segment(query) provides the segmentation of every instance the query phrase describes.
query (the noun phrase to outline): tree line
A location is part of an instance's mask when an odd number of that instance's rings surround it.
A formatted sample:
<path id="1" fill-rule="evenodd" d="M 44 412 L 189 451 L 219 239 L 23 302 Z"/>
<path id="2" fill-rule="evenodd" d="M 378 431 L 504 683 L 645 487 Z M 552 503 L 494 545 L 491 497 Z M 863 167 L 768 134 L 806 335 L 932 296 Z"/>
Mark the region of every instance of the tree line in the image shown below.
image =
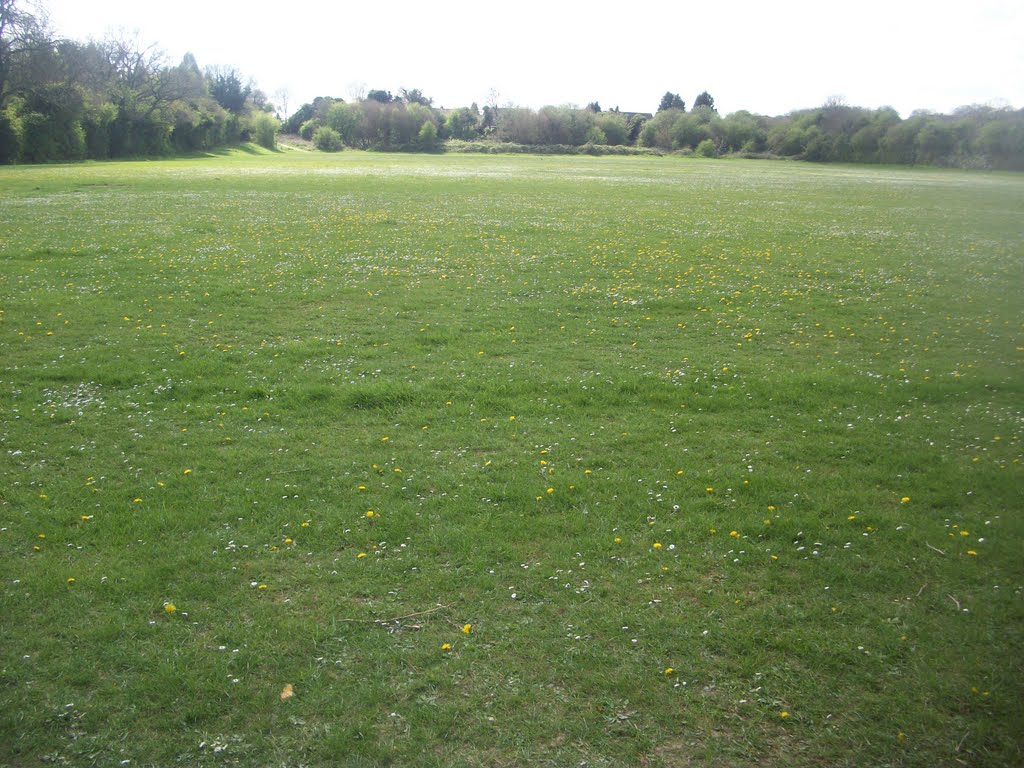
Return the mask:
<path id="1" fill-rule="evenodd" d="M 84 43 L 54 37 L 44 21 L 18 7 L 17 0 L 0 0 L 0 162 L 50 162 L 160 155 L 205 150 L 251 140 L 272 148 L 279 132 L 297 134 L 327 152 L 347 147 L 387 151 L 536 151 L 608 153 L 669 152 L 706 156 L 787 157 L 819 162 L 910 164 L 1024 170 L 1024 110 L 967 105 L 948 115 L 917 111 L 905 120 L 892 108 L 869 109 L 847 105 L 834 99 L 819 107 L 770 118 L 743 110 L 720 116 L 710 92 L 698 93 L 689 109 L 679 93 L 665 92 L 653 114 L 606 110 L 596 101 L 583 107 L 547 106 L 537 110 L 508 104 L 439 109 L 420 89 L 372 90 L 350 98 L 319 97 L 279 121 L 266 95 L 233 69 L 200 67 L 191 53 L 173 65 L 157 51 L 121 37 Z"/>
<path id="2" fill-rule="evenodd" d="M 208 149 L 250 140 L 273 147 L 279 124 L 265 95 L 232 69 L 200 68 L 194 57 L 188 53 L 178 65 L 171 65 L 156 49 L 143 47 L 132 39 L 116 38 L 84 43 L 54 37 L 44 20 L 20 8 L 14 0 L 0 0 L 0 163 L 34 163 L 161 155 Z"/>
<path id="3" fill-rule="evenodd" d="M 432 151 L 443 148 L 484 151 L 502 147 L 585 149 L 596 152 L 635 148 L 712 157 L 727 155 L 794 158 L 817 162 L 874 163 L 1024 170 L 1024 110 L 977 105 L 961 107 L 949 115 L 917 111 L 904 120 L 893 108 L 867 109 L 832 100 L 819 107 L 772 118 L 742 110 L 723 116 L 718 113 L 713 97 L 705 90 L 696 97 L 690 110 L 678 93 L 666 92 L 656 113 L 627 113 L 616 108 L 606 111 L 595 101 L 583 108 L 549 105 L 538 110 L 510 105 L 487 105 L 438 110 L 417 90 L 393 96 L 388 92 L 373 91 L 351 102 L 325 96 L 303 105 L 284 122 L 283 130 L 313 141 L 318 148 L 331 151 L 348 146 L 362 149 Z"/>

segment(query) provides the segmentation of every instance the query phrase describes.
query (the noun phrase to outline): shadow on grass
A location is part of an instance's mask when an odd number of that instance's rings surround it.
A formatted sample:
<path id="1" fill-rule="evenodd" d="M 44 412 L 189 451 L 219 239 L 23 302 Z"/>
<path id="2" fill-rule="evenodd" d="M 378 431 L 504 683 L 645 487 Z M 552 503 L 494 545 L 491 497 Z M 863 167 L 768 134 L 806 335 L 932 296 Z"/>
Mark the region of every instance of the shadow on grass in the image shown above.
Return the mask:
<path id="1" fill-rule="evenodd" d="M 215 148 L 198 153 L 196 156 L 205 157 L 224 157 L 241 152 L 247 154 L 256 156 L 269 153 L 281 154 L 283 151 L 278 145 L 273 148 L 267 148 L 251 143 L 244 143 L 235 145 Z"/>

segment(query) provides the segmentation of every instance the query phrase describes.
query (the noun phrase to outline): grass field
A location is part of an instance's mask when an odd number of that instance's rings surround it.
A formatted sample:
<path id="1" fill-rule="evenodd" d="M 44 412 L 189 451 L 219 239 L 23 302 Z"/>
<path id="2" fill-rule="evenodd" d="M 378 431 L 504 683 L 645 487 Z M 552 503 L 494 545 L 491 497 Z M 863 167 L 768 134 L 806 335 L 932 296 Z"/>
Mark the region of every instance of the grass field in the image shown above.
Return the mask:
<path id="1" fill-rule="evenodd" d="M 0 169 L 0 766 L 519 766 L 1011 766 L 1024 762 L 1024 475 L 1024 332 L 1024 176 L 944 171 L 652 158 L 323 155 L 288 151 L 185 160 Z"/>

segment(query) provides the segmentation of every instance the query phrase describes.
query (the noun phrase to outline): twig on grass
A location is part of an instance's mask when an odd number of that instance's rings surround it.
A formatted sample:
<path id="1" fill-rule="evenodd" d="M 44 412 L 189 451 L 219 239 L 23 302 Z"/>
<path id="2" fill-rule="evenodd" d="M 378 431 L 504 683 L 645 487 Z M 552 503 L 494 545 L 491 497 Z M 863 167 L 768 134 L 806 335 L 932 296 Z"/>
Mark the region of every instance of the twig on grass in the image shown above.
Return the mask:
<path id="1" fill-rule="evenodd" d="M 959 753 L 970 732 L 971 731 L 967 731 L 960 740 L 955 749 L 955 752 Z"/>
<path id="2" fill-rule="evenodd" d="M 338 622 L 349 623 L 359 623 L 388 624 L 406 619 L 429 614 L 449 608 L 452 604 L 439 605 L 431 609 L 426 610 L 386 619 L 337 619 Z"/>
<path id="3" fill-rule="evenodd" d="M 957 610 L 961 610 L 961 605 L 959 601 L 951 594 L 947 594 L 947 598 L 948 597 L 953 601 L 956 606 Z"/>
<path id="4" fill-rule="evenodd" d="M 919 597 L 929 584 L 926 581 L 926 583 L 922 585 L 922 587 L 918 590 L 917 595 Z"/>
<path id="5" fill-rule="evenodd" d="M 946 553 L 938 548 L 933 546 L 927 542 L 925 542 L 928 547 L 934 551 L 944 556 L 946 555 Z"/>

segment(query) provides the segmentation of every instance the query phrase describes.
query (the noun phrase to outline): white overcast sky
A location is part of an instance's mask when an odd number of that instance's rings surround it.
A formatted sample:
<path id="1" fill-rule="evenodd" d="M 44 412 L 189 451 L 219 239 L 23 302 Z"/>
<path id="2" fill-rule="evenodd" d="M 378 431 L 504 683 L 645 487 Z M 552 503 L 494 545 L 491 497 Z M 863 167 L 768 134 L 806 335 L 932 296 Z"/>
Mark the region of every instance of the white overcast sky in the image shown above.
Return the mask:
<path id="1" fill-rule="evenodd" d="M 262 2 L 258 0 L 35 0 L 48 11 L 52 28 L 61 35 L 83 41 L 123 30 L 145 44 L 156 44 L 174 64 L 191 51 L 201 67 L 230 66 L 252 80 L 276 103 L 287 88 L 289 112 L 320 94 L 349 98 L 355 84 L 397 92 L 401 88 L 419 88 L 439 106 L 452 107 L 486 103 L 494 90 L 499 102 L 538 107 L 548 104 L 585 104 L 596 99 L 605 108 L 618 106 L 625 111 L 654 111 L 664 91 L 678 92 L 689 106 L 700 91 L 710 91 L 721 114 L 743 109 L 770 116 L 819 105 L 832 96 L 863 107 L 893 106 L 905 117 L 916 108 L 948 113 L 960 105 L 983 103 L 1024 108 L 1024 3 L 1020 0 L 863 0 L 854 3 L 828 0 L 735 0 L 717 3 L 661 2 L 566 2 L 529 0 L 449 2 L 391 0 L 387 2 Z"/>

